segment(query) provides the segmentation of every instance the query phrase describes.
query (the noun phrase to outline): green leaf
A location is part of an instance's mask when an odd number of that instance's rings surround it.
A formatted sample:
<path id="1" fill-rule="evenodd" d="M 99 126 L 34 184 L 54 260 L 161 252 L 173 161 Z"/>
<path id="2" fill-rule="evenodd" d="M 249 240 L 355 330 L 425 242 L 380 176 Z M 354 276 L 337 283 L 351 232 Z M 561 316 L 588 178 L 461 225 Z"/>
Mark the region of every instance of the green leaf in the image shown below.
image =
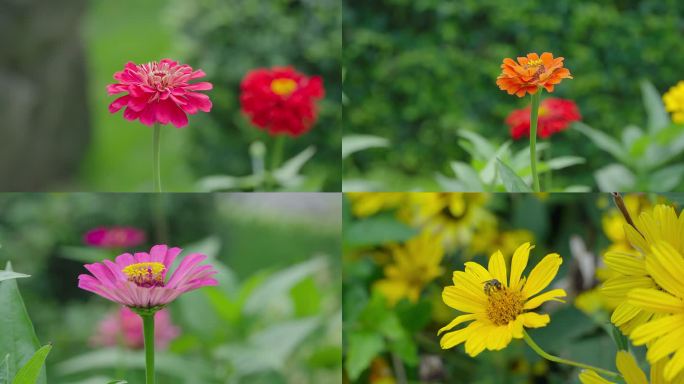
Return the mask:
<path id="1" fill-rule="evenodd" d="M 2 281 L 12 279 L 23 278 L 30 277 L 30 275 L 19 273 L 12 271 L 10 271 L 0 270 L 0 281 Z"/>
<path id="2" fill-rule="evenodd" d="M 389 140 L 382 137 L 370 135 L 347 135 L 342 138 L 342 159 L 346 158 L 352 154 L 361 151 L 372 148 L 380 148 L 389 146 Z"/>
<path id="3" fill-rule="evenodd" d="M 361 331 L 363 332 L 352 332 L 348 337 L 348 347 L 346 353 L 346 368 L 351 380 L 356 381 L 363 371 L 367 369 L 374 358 L 385 350 L 385 343 L 382 336 L 378 333 Z"/>
<path id="4" fill-rule="evenodd" d="M 611 330 L 611 335 L 618 349 L 619 350 L 629 351 L 629 345 L 627 337 L 613 324 L 611 323 L 609 326 Z"/>
<path id="5" fill-rule="evenodd" d="M 484 190 L 484 187 L 480 179 L 478 172 L 468 164 L 461 162 L 455 161 L 450 164 L 453 171 L 456 176 L 463 184 L 465 188 L 458 192 L 480 192 Z"/>
<path id="6" fill-rule="evenodd" d="M 481 160 L 487 160 L 494 156 L 496 150 L 494 146 L 487 139 L 480 135 L 474 132 L 466 130 L 459 130 L 458 135 L 466 139 L 472 144 L 472 148 L 474 151 L 475 156 Z"/>
<path id="7" fill-rule="evenodd" d="M 659 170 L 654 172 L 650 175 L 647 190 L 653 192 L 668 192 L 676 189 L 681 182 L 684 175 L 684 164 L 676 164 Z"/>
<path id="8" fill-rule="evenodd" d="M 43 367 L 48 354 L 52 348 L 51 343 L 40 348 L 29 360 L 25 365 L 20 368 L 13 380 L 12 384 L 34 384 L 38 382 L 40 376 L 43 371 Z"/>
<path id="9" fill-rule="evenodd" d="M 630 170 L 621 164 L 613 163 L 598 170 L 594 173 L 599 190 L 603 192 L 625 192 L 634 190 L 636 181 L 636 178 Z"/>
<path id="10" fill-rule="evenodd" d="M 498 160 L 497 167 L 498 172 L 507 192 L 532 192 L 532 190 L 513 170 L 500 160 Z"/>
<path id="11" fill-rule="evenodd" d="M 303 177 L 299 175 L 301 168 L 313 157 L 316 152 L 315 147 L 310 146 L 298 154 L 284 162 L 274 173 L 274 176 L 279 183 L 281 185 L 286 187 L 296 185 L 301 182 Z"/>
<path id="12" fill-rule="evenodd" d="M 197 183 L 197 189 L 202 192 L 228 191 L 233 190 L 253 189 L 262 184 L 263 180 L 263 175 L 251 175 L 240 177 L 228 175 L 211 175 L 199 179 Z"/>
<path id="13" fill-rule="evenodd" d="M 9 377 L 14 377 L 20 368 L 26 364 L 40 347 L 39 342 L 19 291 L 16 279 L 9 279 L 0 282 L 0 308 L 2 308 L 2 314 L 0 318 L 0 350 L 4 354 L 8 354 L 10 358 L 6 358 L 6 366 Z M 46 378 L 44 369 L 41 369 L 38 378 L 34 383 L 41 384 L 45 384 Z M 12 272 L 11 262 L 6 265 L 5 271 Z"/>
<path id="14" fill-rule="evenodd" d="M 654 133 L 659 131 L 666 127 L 670 124 L 670 118 L 664 107 L 661 97 L 654 85 L 648 81 L 644 80 L 640 83 L 644 103 L 648 117 L 648 128 L 649 132 Z"/>
<path id="15" fill-rule="evenodd" d="M 116 381 L 111 381 L 106 384 L 128 384 L 128 382 L 124 380 L 114 380 Z"/>
<path id="16" fill-rule="evenodd" d="M 557 157 L 547 161 L 546 164 L 550 169 L 554 170 L 558 170 L 566 168 L 572 166 L 585 163 L 586 161 L 584 158 L 576 156 L 560 156 L 562 157 Z"/>
<path id="17" fill-rule="evenodd" d="M 626 164 L 631 164 L 631 159 L 625 149 L 621 146 L 619 142 L 610 136 L 598 130 L 596 130 L 583 123 L 578 122 L 573 124 L 574 128 L 589 138 L 596 146 L 612 155 L 618 160 Z"/>
<path id="18" fill-rule="evenodd" d="M 379 215 L 352 222 L 346 230 L 345 239 L 347 245 L 354 246 L 361 246 L 385 244 L 391 242 L 402 242 L 416 235 L 418 231 L 398 221 L 392 217 Z"/>
<path id="19" fill-rule="evenodd" d="M 321 306 L 322 296 L 312 276 L 309 276 L 297 284 L 291 289 L 290 293 L 294 307 L 294 315 L 297 317 L 302 317 L 313 316 L 319 313 Z"/>

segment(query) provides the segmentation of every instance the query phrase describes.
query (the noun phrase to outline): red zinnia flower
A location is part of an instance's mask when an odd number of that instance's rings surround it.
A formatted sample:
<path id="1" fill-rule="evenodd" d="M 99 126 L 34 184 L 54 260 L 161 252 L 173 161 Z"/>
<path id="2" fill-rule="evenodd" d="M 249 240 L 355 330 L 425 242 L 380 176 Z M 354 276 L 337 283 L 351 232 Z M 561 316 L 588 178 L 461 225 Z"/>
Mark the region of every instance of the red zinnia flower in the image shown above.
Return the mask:
<path id="1" fill-rule="evenodd" d="M 125 96 L 120 97 L 110 104 L 109 111 L 114 114 L 126 105 L 123 117 L 129 120 L 137 120 L 146 125 L 151 126 L 157 123 L 166 124 L 171 123 L 178 128 L 182 128 L 188 124 L 187 114 L 194 114 L 200 111 L 209 112 L 212 104 L 208 96 L 194 91 L 203 91 L 212 89 L 212 84 L 208 82 L 201 82 L 192 84 L 188 81 L 200 78 L 206 75 L 202 70 L 194 71 L 189 65 L 180 65 L 175 61 L 168 59 L 164 59 L 158 62 L 137 65 L 131 62 L 127 63 L 123 71 L 114 73 L 114 77 L 119 83 L 107 85 L 107 93 L 111 95 L 128 92 Z"/>
<path id="2" fill-rule="evenodd" d="M 556 133 L 567 129 L 572 122 L 581 120 L 581 116 L 578 107 L 573 101 L 564 99 L 554 98 L 543 99 L 540 105 L 538 121 L 538 135 L 542 138 L 546 138 Z M 522 137 L 529 137 L 530 131 L 530 106 L 511 112 L 505 121 L 510 127 L 510 131 L 513 139 L 519 139 Z"/>
<path id="3" fill-rule="evenodd" d="M 139 229 L 132 227 L 100 227 L 89 230 L 84 236 L 83 239 L 87 245 L 100 248 L 126 248 L 135 247 L 145 242 L 146 238 L 145 232 Z"/>
<path id="4" fill-rule="evenodd" d="M 298 136 L 308 131 L 317 119 L 317 108 L 316 101 L 324 97 L 324 89 L 322 80 L 319 76 L 308 77 L 289 67 L 275 67 L 271 69 L 257 69 L 250 72 L 246 75 L 241 84 L 241 94 L 240 99 L 242 110 L 250 119 L 253 124 L 260 128 L 265 129 L 272 135 L 285 133 L 294 136 Z"/>

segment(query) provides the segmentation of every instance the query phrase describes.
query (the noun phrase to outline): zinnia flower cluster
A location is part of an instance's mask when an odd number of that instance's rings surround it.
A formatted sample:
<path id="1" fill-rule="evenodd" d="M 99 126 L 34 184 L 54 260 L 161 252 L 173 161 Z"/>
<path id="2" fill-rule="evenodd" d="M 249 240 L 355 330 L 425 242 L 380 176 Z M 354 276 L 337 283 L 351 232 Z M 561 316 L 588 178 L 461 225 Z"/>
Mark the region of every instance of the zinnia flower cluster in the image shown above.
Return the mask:
<path id="1" fill-rule="evenodd" d="M 83 238 L 84 243 L 92 247 L 105 248 L 128 248 L 135 247 L 145 242 L 146 238 L 145 232 L 137 228 L 131 227 L 99 227 L 91 230 L 86 233 Z"/>
<path id="2" fill-rule="evenodd" d="M 149 253 L 141 252 L 133 254 L 126 253 L 118 256 L 115 261 L 105 260 L 101 263 L 86 264 L 85 268 L 92 274 L 79 274 L 79 288 L 95 293 L 109 300 L 134 309 L 158 309 L 168 304 L 184 293 L 206 286 L 218 285 L 217 281 L 212 276 L 218 272 L 210 265 L 199 265 L 207 256 L 200 254 L 190 254 L 183 259 L 176 270 L 167 278 L 167 274 L 172 266 L 175 259 L 181 252 L 180 248 L 169 248 L 165 245 L 155 245 Z"/>
<path id="3" fill-rule="evenodd" d="M 137 120 L 146 125 L 151 126 L 157 123 L 164 124 L 172 123 L 177 128 L 185 127 L 188 123 L 187 114 L 195 114 L 199 111 L 209 112 L 212 104 L 208 96 L 197 91 L 212 90 L 212 84 L 208 82 L 189 83 L 190 81 L 204 77 L 205 73 L 201 70 L 196 71 L 188 65 L 181 65 L 177 62 L 169 59 L 164 59 L 160 61 L 143 64 L 127 63 L 124 70 L 115 73 L 113 78 L 119 81 L 106 87 L 109 95 L 127 93 L 110 104 L 109 111 L 114 114 L 126 106 L 123 115 L 127 120 Z"/>
<path id="4" fill-rule="evenodd" d="M 538 135 L 542 138 L 547 138 L 554 134 L 562 131 L 568 128 L 572 122 L 581 120 L 581 116 L 578 107 L 573 101 L 559 98 L 548 98 L 541 101 L 538 116 Z M 506 120 L 506 124 L 509 125 L 512 138 L 517 140 L 523 137 L 529 137 L 530 133 L 530 106 L 526 108 L 515 110 L 509 114 Z"/>
<path id="5" fill-rule="evenodd" d="M 307 132 L 318 119 L 317 101 L 325 96 L 322 80 L 319 76 L 308 77 L 289 67 L 275 67 L 271 69 L 257 69 L 248 73 L 242 81 L 240 99 L 242 110 L 249 118 L 252 124 L 267 131 L 272 135 L 285 134 L 292 136 L 298 136 Z"/>
<path id="6" fill-rule="evenodd" d="M 132 349 L 143 349 L 144 345 L 144 339 L 142 318 L 127 307 L 120 307 L 117 311 L 109 313 L 98 325 L 97 331 L 91 340 L 93 345 L 100 346 L 114 347 L 122 344 L 126 347 Z M 165 349 L 171 341 L 178 337 L 180 333 L 180 329 L 173 324 L 169 313 L 165 308 L 155 313 L 155 327 L 154 334 L 155 346 L 159 348 Z"/>
<path id="7" fill-rule="evenodd" d="M 524 327 L 535 328 L 546 326 L 550 322 L 549 314 L 539 314 L 533 311 L 544 303 L 551 300 L 560 301 L 567 293 L 562 289 L 554 289 L 540 294 L 554 279 L 562 262 L 562 258 L 556 253 L 546 255 L 532 270 L 526 279 L 523 274 L 527 265 L 532 244 L 526 243 L 518 247 L 513 254 L 509 277 L 503 254 L 499 251 L 493 254 L 486 269 L 479 264 L 472 262 L 465 262 L 465 271 L 454 271 L 453 276 L 453 286 L 445 287 L 442 294 L 443 301 L 450 307 L 463 313 L 438 331 L 439 335 L 469 321 L 467 326 L 444 334 L 440 342 L 442 349 L 448 349 L 465 342 L 465 352 L 471 356 L 476 356 L 484 350 L 500 350 L 506 347 L 513 338 L 522 339 L 524 332 Z"/>
<path id="8" fill-rule="evenodd" d="M 517 62 L 509 58 L 505 58 L 501 66 L 502 72 L 496 82 L 500 89 L 506 91 L 511 95 L 515 94 L 519 97 L 524 97 L 527 93 L 535 95 L 541 86 L 549 92 L 553 92 L 555 85 L 560 83 L 564 78 L 573 79 L 568 68 L 564 68 L 563 57 L 554 58 L 552 53 L 545 52 L 540 56 L 535 53 L 530 53 L 525 57 L 518 57 Z"/>

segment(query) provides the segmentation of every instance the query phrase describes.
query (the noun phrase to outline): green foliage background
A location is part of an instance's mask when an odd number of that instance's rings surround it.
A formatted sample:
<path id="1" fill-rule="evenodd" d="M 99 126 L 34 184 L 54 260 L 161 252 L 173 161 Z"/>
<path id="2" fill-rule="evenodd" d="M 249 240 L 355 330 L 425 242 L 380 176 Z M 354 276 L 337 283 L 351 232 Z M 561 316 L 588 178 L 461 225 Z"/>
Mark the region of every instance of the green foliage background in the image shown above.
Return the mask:
<path id="1" fill-rule="evenodd" d="M 447 172 L 448 160 L 464 160 L 467 156 L 457 144 L 457 130 L 464 128 L 504 141 L 510 137 L 504 119 L 511 110 L 526 106 L 530 100 L 513 97 L 499 90 L 495 83 L 503 57 L 521 56 L 528 52 L 549 51 L 564 58 L 574 77 L 557 87 L 554 96 L 573 99 L 578 103 L 586 124 L 619 138 L 624 127 L 630 124 L 644 127 L 646 118 L 639 87 L 639 79 L 651 80 L 661 94 L 682 78 L 684 3 L 676 0 L 560 0 L 556 1 L 528 0 L 511 1 L 483 0 L 439 1 L 382 0 L 378 1 L 344 0 L 344 42 L 343 65 L 346 69 L 345 94 L 349 100 L 344 113 L 345 133 L 367 133 L 389 138 L 392 151 L 380 150 L 362 153 L 345 163 L 345 174 L 376 169 L 376 175 L 394 171 L 414 176 L 431 178 L 434 171 Z M 576 183 L 592 184 L 591 173 L 610 159 L 577 132 L 569 131 L 552 139 L 554 154 L 572 154 L 587 157 L 587 164 L 563 171 Z"/>

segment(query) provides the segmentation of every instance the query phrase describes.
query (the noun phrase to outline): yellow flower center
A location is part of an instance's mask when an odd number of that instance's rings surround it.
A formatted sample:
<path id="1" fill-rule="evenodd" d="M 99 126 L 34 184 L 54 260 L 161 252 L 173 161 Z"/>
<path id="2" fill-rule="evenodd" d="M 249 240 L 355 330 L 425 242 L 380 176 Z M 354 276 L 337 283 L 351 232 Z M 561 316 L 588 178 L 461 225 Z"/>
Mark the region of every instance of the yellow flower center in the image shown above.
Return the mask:
<path id="1" fill-rule="evenodd" d="M 270 86 L 272 91 L 276 94 L 280 96 L 288 96 L 292 93 L 297 89 L 297 84 L 294 80 L 287 78 L 279 78 L 272 81 Z"/>
<path id="2" fill-rule="evenodd" d="M 141 263 L 131 264 L 123 269 L 122 272 L 128 276 L 128 280 L 142 287 L 164 286 L 164 278 L 163 274 L 166 269 L 165 265 L 159 262 L 143 262 Z"/>
<path id="3" fill-rule="evenodd" d="M 544 62 L 540 59 L 536 59 L 538 60 L 529 60 L 527 64 L 528 67 L 537 67 L 542 65 L 543 63 Z"/>
<path id="4" fill-rule="evenodd" d="M 510 321 L 515 320 L 518 315 L 522 313 L 524 302 L 520 292 L 510 290 L 504 287 L 500 289 L 491 289 L 488 298 L 488 303 L 486 311 L 487 317 L 497 326 L 507 325 Z"/>

